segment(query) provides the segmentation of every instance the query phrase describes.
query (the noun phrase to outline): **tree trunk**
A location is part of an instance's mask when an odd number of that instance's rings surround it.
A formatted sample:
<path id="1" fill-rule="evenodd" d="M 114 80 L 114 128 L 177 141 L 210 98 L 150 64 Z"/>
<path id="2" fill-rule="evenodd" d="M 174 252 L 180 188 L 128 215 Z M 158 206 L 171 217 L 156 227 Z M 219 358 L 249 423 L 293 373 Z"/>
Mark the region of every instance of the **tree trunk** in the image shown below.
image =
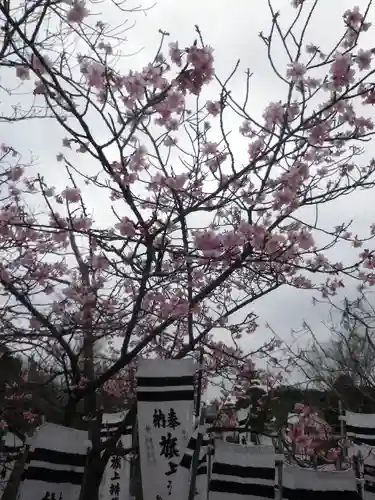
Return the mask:
<path id="1" fill-rule="evenodd" d="M 80 494 L 80 500 L 98 500 L 99 496 L 99 489 L 103 474 L 103 467 L 100 455 L 96 452 L 91 451 L 88 456 L 85 472 Z"/>
<path id="2" fill-rule="evenodd" d="M 29 451 L 29 446 L 26 446 L 25 450 L 21 458 L 17 461 L 15 465 L 5 488 L 2 496 L 2 500 L 16 500 L 22 477 Z"/>

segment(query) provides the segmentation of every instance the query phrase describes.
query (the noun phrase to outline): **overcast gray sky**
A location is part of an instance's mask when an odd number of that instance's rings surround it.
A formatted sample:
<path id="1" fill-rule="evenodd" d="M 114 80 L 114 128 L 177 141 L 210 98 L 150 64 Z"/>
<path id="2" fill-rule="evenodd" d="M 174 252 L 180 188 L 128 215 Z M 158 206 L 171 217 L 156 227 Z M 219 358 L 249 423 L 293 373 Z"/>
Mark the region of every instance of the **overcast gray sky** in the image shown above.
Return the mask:
<path id="1" fill-rule="evenodd" d="M 187 2 L 172 0 L 159 0 L 147 14 L 130 15 L 130 19 L 136 19 L 136 26 L 128 32 L 128 42 L 121 48 L 123 52 L 130 54 L 140 49 L 139 53 L 122 60 L 124 68 L 139 69 L 153 58 L 160 39 L 159 28 L 170 33 L 170 41 L 178 40 L 181 46 L 190 45 L 196 36 L 194 25 L 198 24 L 206 42 L 215 48 L 215 66 L 217 74 L 224 79 L 230 72 L 239 57 L 242 63 L 232 86 L 233 91 L 242 95 L 245 69 L 249 68 L 254 73 L 251 84 L 250 99 L 254 114 L 259 116 L 269 101 L 283 100 L 285 95 L 270 69 L 264 45 L 257 36 L 260 31 L 267 33 L 270 26 L 270 19 L 266 0 L 191 0 Z M 320 321 L 327 318 L 328 310 L 320 306 L 313 307 L 311 292 L 283 288 L 254 304 L 254 310 L 260 317 L 260 327 L 253 341 L 255 346 L 269 336 L 265 326 L 266 322 L 270 323 L 283 339 L 288 338 L 291 329 L 299 327 L 305 319 L 313 327 L 319 329 Z M 1 125 L 2 140 L 25 152 L 31 151 L 38 156 L 39 167 L 48 178 L 53 178 L 55 184 L 63 190 L 65 181 L 60 179 L 60 166 L 56 161 L 56 153 L 61 150 L 61 140 L 63 136 L 50 122 L 38 121 L 13 126 Z M 318 44 L 323 50 L 329 49 L 343 31 L 342 13 L 348 8 L 353 7 L 353 2 L 346 0 L 335 1 L 323 0 L 309 29 L 309 41 Z M 355 220 L 355 232 L 366 235 L 374 213 L 372 200 L 373 194 L 369 192 L 347 199 L 339 200 L 324 213 L 326 226 L 334 226 L 351 219 Z M 293 11 L 290 6 L 290 0 L 274 0 L 286 24 Z M 104 20 L 118 21 L 118 15 L 105 2 L 101 6 Z M 336 250 L 335 260 L 353 259 L 353 251 L 343 246 Z M 285 59 L 281 50 L 275 45 L 274 54 L 277 62 L 283 67 Z M 349 284 L 348 293 L 354 294 L 355 284 Z M 366 156 L 371 157 L 372 145 L 368 144 Z M 367 2 L 363 0 L 358 0 L 354 3 L 363 7 Z M 127 2 L 127 9 L 136 4 L 135 0 Z M 217 95 L 208 95 L 209 98 L 216 99 Z M 369 35 L 373 40 L 373 30 Z M 97 202 L 92 200 L 93 208 Z M 211 90 L 215 94 L 215 86 Z"/>

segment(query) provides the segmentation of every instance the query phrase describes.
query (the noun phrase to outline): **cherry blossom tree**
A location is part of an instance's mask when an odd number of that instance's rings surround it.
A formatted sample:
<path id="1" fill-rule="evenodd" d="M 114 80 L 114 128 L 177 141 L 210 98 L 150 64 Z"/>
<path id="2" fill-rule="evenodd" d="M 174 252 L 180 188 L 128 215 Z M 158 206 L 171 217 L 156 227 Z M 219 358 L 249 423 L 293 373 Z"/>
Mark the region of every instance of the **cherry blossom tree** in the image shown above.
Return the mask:
<path id="1" fill-rule="evenodd" d="M 297 463 L 300 467 L 338 468 L 340 469 L 349 467 L 346 451 L 348 444 L 343 438 L 334 434 L 332 427 L 325 422 L 316 410 L 305 404 L 295 404 L 295 419 L 289 422 L 282 432 L 282 440 L 287 460 L 292 463 Z"/>
<path id="2" fill-rule="evenodd" d="M 82 498 L 96 498 L 102 471 L 115 445 L 117 435 L 101 445 L 94 430 L 100 419 L 96 392 L 101 388 L 124 397 L 130 405 L 134 392 L 134 377 L 138 356 L 180 359 L 187 356 L 203 359 L 203 389 L 220 374 L 233 383 L 252 357 L 268 355 L 279 346 L 275 339 L 249 352 L 246 340 L 258 329 L 255 301 L 284 286 L 333 296 L 349 277 L 371 286 L 374 282 L 373 226 L 364 235 L 349 234 L 349 221 L 339 220 L 330 228 L 318 214 L 341 197 L 374 187 L 375 161 L 364 159 L 365 146 L 373 134 L 372 106 L 375 102 L 373 50 L 361 42 L 363 34 L 371 28 L 368 18 L 371 0 L 363 11 L 356 7 L 343 13 L 343 33 L 333 47 L 321 47 L 307 39 L 307 29 L 315 14 L 318 0 L 293 0 L 294 17 L 286 29 L 269 1 L 273 21 L 267 35 L 261 34 L 270 63 L 284 91 L 279 100 L 270 101 L 261 117 L 253 116 L 249 95 L 250 72 L 245 82 L 245 99 L 235 97 L 229 85 L 237 66 L 226 80 L 215 74 L 214 53 L 197 27 L 197 40 L 188 46 L 167 41 L 169 34 L 161 31 L 161 43 L 153 59 L 144 68 L 128 71 L 121 60 L 121 38 L 95 15 L 95 5 L 41 0 L 13 9 L 9 1 L 0 5 L 3 22 L 1 63 L 4 71 L 17 82 L 31 110 L 20 117 L 49 117 L 61 137 L 61 149 L 55 152 L 60 179 L 54 178 L 15 145 L 3 145 L 0 219 L 1 253 L 0 279 L 2 302 L 1 341 L 13 348 L 29 349 L 63 380 L 66 399 L 64 424 L 71 425 L 80 411 L 92 431 L 93 443 Z M 339 243 L 358 248 L 356 257 L 346 262 L 336 262 L 330 251 Z M 283 50 L 289 63 L 281 69 L 274 59 L 274 45 Z M 17 121 L 21 112 L 15 107 L 2 121 Z M 239 130 L 232 135 L 229 126 L 239 120 Z M 358 249 L 365 240 L 369 249 Z M 134 417 L 134 406 L 125 423 Z"/>

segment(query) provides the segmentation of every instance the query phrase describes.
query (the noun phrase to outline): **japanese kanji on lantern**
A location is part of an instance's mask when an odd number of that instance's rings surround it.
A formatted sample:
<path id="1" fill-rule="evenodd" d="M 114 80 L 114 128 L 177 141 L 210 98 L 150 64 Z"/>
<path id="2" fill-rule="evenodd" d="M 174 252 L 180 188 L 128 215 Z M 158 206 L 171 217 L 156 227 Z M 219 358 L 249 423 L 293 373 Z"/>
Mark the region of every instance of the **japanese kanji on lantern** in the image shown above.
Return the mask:
<path id="1" fill-rule="evenodd" d="M 180 475 L 176 474 L 177 465 L 181 458 L 192 430 L 194 406 L 194 381 L 195 365 L 193 360 L 141 360 L 138 365 L 137 380 L 139 443 L 142 478 L 152 478 L 152 480 L 142 480 L 143 500 L 173 500 L 181 497 L 181 490 L 186 491 L 186 485 L 175 484 L 180 480 Z"/>

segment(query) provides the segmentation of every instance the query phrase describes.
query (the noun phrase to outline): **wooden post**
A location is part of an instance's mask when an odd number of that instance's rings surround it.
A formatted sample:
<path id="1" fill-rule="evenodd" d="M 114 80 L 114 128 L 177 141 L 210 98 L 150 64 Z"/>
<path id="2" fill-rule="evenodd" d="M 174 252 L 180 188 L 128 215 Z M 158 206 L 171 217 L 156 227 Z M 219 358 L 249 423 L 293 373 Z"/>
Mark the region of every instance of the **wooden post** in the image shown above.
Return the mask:
<path id="1" fill-rule="evenodd" d="M 203 371 L 204 350 L 202 345 L 200 349 L 199 362 L 198 376 L 197 383 L 196 395 L 195 414 L 197 418 L 198 418 L 200 414 L 201 404 L 202 389 Z"/>
<path id="2" fill-rule="evenodd" d="M 344 447 L 346 436 L 345 429 L 344 425 L 345 417 L 343 410 L 343 407 L 341 399 L 338 402 L 339 415 L 340 425 L 340 437 L 343 444 L 342 449 L 343 449 L 342 458 L 342 462 L 345 457 L 346 457 L 347 453 L 347 450 L 345 446 Z"/>
<path id="3" fill-rule="evenodd" d="M 275 468 L 277 471 L 278 476 L 277 486 L 277 490 L 278 496 L 275 491 L 275 500 L 282 500 L 283 496 L 283 460 L 276 459 L 275 464 Z M 283 454 L 283 447 L 281 441 L 279 437 L 276 450 L 275 450 L 277 454 Z"/>
<path id="4" fill-rule="evenodd" d="M 363 461 L 360 452 L 358 452 L 358 454 L 353 456 L 352 461 L 353 459 L 353 468 L 354 468 L 357 485 L 357 490 L 359 497 L 363 500 L 364 498 L 364 480 L 363 465 Z"/>
<path id="5" fill-rule="evenodd" d="M 214 440 L 215 439 L 211 438 L 210 443 L 208 447 L 207 460 L 207 487 L 206 500 L 209 500 L 209 492 L 212 467 L 212 458 L 214 454 Z"/>
<path id="6" fill-rule="evenodd" d="M 196 481 L 197 471 L 199 464 L 199 459 L 200 451 L 202 444 L 204 435 L 201 431 L 201 427 L 204 424 L 206 415 L 206 408 L 202 406 L 200 415 L 198 432 L 197 437 L 196 444 L 196 448 L 194 451 L 192 459 L 192 465 L 190 483 L 189 493 L 188 500 L 194 500 L 196 488 Z"/>
<path id="7" fill-rule="evenodd" d="M 134 497 L 137 500 L 142 500 L 143 498 L 142 480 L 141 473 L 140 453 L 139 446 L 139 441 L 138 424 L 137 422 L 133 425 L 132 440 L 132 446 L 136 451 L 136 456 L 131 460 L 130 465 L 130 477 L 129 486 L 130 496 Z"/>

